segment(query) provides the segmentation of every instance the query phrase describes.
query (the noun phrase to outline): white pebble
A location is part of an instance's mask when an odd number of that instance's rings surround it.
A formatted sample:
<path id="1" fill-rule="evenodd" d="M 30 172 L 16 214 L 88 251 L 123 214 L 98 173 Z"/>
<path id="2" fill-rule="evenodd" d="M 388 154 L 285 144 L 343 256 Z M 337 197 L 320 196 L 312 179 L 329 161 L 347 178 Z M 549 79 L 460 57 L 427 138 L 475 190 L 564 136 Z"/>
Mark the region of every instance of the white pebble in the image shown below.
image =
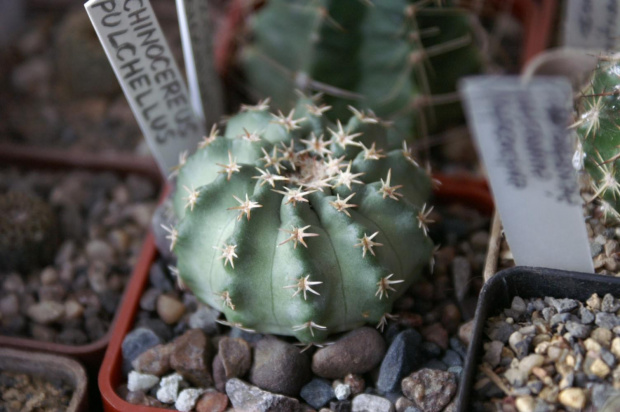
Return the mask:
<path id="1" fill-rule="evenodd" d="M 151 374 L 146 374 L 135 371 L 131 371 L 128 376 L 128 381 L 127 386 L 129 391 L 146 391 L 156 385 L 159 381 L 159 377 Z"/>
<path id="2" fill-rule="evenodd" d="M 196 403 L 198 398 L 204 393 L 204 389 L 188 388 L 180 392 L 177 399 L 175 403 L 175 407 L 178 411 L 183 412 L 187 412 L 191 411 L 194 407 Z"/>
<path id="3" fill-rule="evenodd" d="M 351 389 L 349 385 L 345 384 L 338 384 L 334 390 L 336 398 L 340 401 L 347 399 L 350 395 L 351 393 Z"/>
<path id="4" fill-rule="evenodd" d="M 170 404 L 175 402 L 177 398 L 179 383 L 183 380 L 182 376 L 177 373 L 172 374 L 162 378 L 160 383 L 160 387 L 157 392 L 156 397 L 160 402 Z"/>

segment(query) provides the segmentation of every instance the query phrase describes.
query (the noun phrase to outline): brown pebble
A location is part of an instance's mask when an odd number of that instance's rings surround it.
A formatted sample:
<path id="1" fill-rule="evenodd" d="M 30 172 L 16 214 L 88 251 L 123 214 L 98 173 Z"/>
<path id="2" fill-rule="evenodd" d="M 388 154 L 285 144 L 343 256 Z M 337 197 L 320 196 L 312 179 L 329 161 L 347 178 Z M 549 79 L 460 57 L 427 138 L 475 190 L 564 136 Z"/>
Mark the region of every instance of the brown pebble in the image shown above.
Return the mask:
<path id="1" fill-rule="evenodd" d="M 218 347 L 218 355 L 221 359 L 226 375 L 227 379 L 244 376 L 249 370 L 252 365 L 251 347 L 245 340 L 238 338 L 223 337 L 219 342 Z"/>
<path id="2" fill-rule="evenodd" d="M 169 372 L 171 368 L 170 363 L 170 357 L 172 350 L 172 345 L 167 345 L 161 344 L 152 347 L 146 350 L 135 359 L 133 360 L 132 365 L 136 371 L 161 377 Z"/>
<path id="3" fill-rule="evenodd" d="M 157 298 L 156 307 L 157 312 L 159 317 L 167 324 L 171 325 L 177 323 L 184 314 L 186 310 L 185 305 L 179 300 L 175 297 L 166 294 L 162 294 Z"/>
<path id="4" fill-rule="evenodd" d="M 359 375 L 355 374 L 347 374 L 344 379 L 344 384 L 349 385 L 351 389 L 351 395 L 354 396 L 358 394 L 363 393 L 365 389 L 365 381 L 363 377 Z"/>
<path id="5" fill-rule="evenodd" d="M 214 391 L 209 391 L 204 394 L 201 397 L 197 402 L 195 406 L 196 412 L 221 412 L 225 411 L 228 405 L 229 400 L 227 396 L 223 393 L 218 392 Z"/>
<path id="6" fill-rule="evenodd" d="M 458 329 L 461 319 L 461 314 L 459 308 L 453 303 L 449 303 L 442 308 L 441 315 L 441 322 L 445 327 L 450 334 L 454 333 Z"/>
<path id="7" fill-rule="evenodd" d="M 190 329 L 182 335 L 176 338 L 171 344 L 173 346 L 170 358 L 170 366 L 193 385 L 208 387 L 212 385 L 213 381 L 210 369 L 213 356 L 213 351 L 209 339 L 201 329 Z"/>
<path id="8" fill-rule="evenodd" d="M 473 319 L 463 324 L 459 327 L 458 335 L 460 340 L 466 345 L 469 345 L 472 335 L 474 323 Z"/>
<path id="9" fill-rule="evenodd" d="M 426 341 L 432 342 L 438 345 L 445 350 L 448 348 L 448 333 L 444 327 L 439 323 L 435 323 L 425 327 L 421 331 L 422 335 Z"/>
<path id="10" fill-rule="evenodd" d="M 397 322 L 406 328 L 417 328 L 423 326 L 423 319 L 420 314 L 407 312 L 398 313 Z"/>

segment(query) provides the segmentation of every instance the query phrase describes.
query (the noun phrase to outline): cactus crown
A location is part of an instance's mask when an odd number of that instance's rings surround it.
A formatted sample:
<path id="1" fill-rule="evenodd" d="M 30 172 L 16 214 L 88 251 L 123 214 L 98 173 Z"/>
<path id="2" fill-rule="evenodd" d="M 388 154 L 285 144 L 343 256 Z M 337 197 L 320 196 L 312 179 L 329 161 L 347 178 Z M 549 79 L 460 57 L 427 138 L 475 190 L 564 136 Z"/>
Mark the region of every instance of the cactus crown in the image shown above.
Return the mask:
<path id="1" fill-rule="evenodd" d="M 405 144 L 403 149 L 387 150 L 387 125 L 379 119 L 356 110 L 346 124 L 329 122 L 324 115 L 330 108 L 313 98 L 300 97 L 292 112 L 271 114 L 266 100 L 255 106 L 244 106 L 241 112 L 228 120 L 225 136 L 220 136 L 215 128 L 201 143 L 197 152 L 183 161 L 178 170 L 177 188 L 173 201 L 179 224 L 169 230 L 171 245 L 178 258 L 179 277 L 201 300 L 222 311 L 231 325 L 266 333 L 293 335 L 303 342 L 319 342 L 329 334 L 350 329 L 369 322 L 383 324 L 395 298 L 402 294 L 429 261 L 433 246 L 427 234 L 428 212 L 424 203 L 430 192 L 430 178 L 417 164 Z"/>
<path id="2" fill-rule="evenodd" d="M 579 141 L 575 161 L 580 166 L 582 162 L 591 179 L 592 189 L 594 193 L 593 199 L 598 199 L 605 218 L 618 222 L 620 218 L 620 118 L 617 111 L 620 104 L 620 61 L 617 55 L 601 57 L 588 85 L 583 92 L 578 104 L 578 118 L 575 124 Z"/>
<path id="3" fill-rule="evenodd" d="M 395 122 L 395 127 L 390 134 L 391 147 L 399 146 L 403 138 L 410 139 L 414 132 L 424 132 L 462 120 L 455 83 L 462 76 L 479 72 L 482 66 L 482 56 L 474 42 L 474 33 L 470 16 L 464 11 L 452 8 L 426 7 L 415 5 L 409 0 L 362 1 L 358 0 L 324 0 L 309 2 L 305 0 L 271 0 L 250 19 L 250 39 L 241 50 L 241 58 L 251 88 L 260 96 L 272 96 L 275 107 L 288 111 L 295 100 L 292 90 L 299 89 L 306 92 L 325 92 L 325 102 L 334 108 L 328 115 L 333 121 L 347 116 L 347 105 L 373 110 L 378 116 Z M 434 104 L 441 104 L 441 111 L 434 111 Z"/>

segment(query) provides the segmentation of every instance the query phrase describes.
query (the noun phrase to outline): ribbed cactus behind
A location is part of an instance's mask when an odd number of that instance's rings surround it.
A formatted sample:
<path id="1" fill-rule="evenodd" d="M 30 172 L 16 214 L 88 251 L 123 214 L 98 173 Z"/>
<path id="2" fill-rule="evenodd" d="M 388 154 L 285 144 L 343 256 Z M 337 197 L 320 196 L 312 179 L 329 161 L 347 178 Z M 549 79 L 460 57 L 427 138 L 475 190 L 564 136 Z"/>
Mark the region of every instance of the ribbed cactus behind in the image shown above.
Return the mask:
<path id="1" fill-rule="evenodd" d="M 330 108 L 310 98 L 300 98 L 291 113 L 274 115 L 269 111 L 267 103 L 245 108 L 229 120 L 223 137 L 215 131 L 205 139 L 198 151 L 180 165 L 174 202 L 179 224 L 170 230 L 180 278 L 202 301 L 222 311 L 231 325 L 260 332 L 294 336 L 303 342 L 320 342 L 330 334 L 351 329 L 364 324 L 385 322 L 395 299 L 405 292 L 431 258 L 433 244 L 427 234 L 429 215 L 425 202 L 430 193 L 431 183 L 427 173 L 417 165 L 406 146 L 387 152 L 387 125 L 376 118 L 353 109 L 347 123 L 331 123 L 323 116 Z"/>

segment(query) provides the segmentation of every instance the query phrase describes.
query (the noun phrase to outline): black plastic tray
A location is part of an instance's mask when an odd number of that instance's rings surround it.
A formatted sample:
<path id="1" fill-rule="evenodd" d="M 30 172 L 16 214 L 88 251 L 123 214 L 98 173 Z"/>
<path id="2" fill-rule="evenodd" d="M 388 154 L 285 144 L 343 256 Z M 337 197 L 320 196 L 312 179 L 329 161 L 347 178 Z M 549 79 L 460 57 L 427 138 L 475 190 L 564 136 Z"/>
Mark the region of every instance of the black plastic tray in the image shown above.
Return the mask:
<path id="1" fill-rule="evenodd" d="M 477 305 L 471 340 L 458 394 L 457 412 L 468 412 L 472 410 L 470 403 L 471 395 L 482 353 L 484 327 L 487 319 L 498 314 L 505 308 L 509 308 L 513 297 L 518 296 L 525 298 L 530 298 L 550 296 L 557 298 L 568 298 L 586 301 L 594 292 L 601 296 L 608 293 L 620 298 L 620 278 L 609 276 L 557 270 L 551 269 L 519 266 L 501 271 L 489 279 L 482 288 Z"/>

